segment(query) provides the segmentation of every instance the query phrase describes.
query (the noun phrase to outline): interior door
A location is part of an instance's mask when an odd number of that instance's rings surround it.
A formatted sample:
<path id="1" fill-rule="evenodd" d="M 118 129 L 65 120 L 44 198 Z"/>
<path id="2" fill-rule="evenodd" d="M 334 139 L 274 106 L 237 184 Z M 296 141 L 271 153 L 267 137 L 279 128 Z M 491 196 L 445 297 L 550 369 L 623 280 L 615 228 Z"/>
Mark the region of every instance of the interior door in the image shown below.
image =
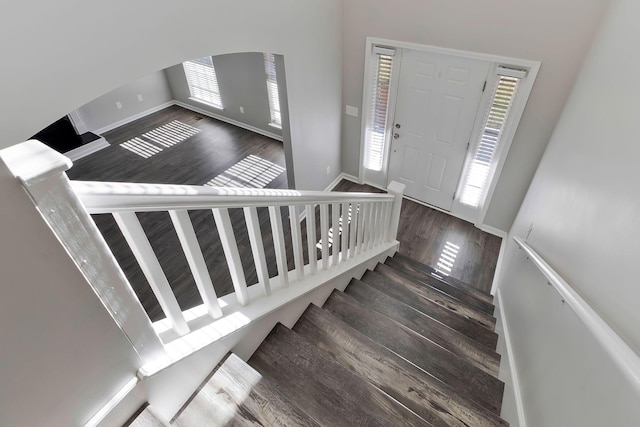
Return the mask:
<path id="1" fill-rule="evenodd" d="M 461 172 L 490 65 L 489 61 L 404 49 L 402 57 L 398 93 L 392 134 L 388 181 L 394 180 L 406 184 L 406 195 L 445 210 L 450 211 Z"/>

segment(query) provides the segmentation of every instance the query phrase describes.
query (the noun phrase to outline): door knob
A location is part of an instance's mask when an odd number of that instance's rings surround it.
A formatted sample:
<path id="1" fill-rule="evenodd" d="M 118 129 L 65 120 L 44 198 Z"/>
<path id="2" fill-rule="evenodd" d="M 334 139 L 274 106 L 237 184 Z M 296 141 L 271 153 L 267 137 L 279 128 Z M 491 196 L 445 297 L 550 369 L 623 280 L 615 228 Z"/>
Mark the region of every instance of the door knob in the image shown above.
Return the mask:
<path id="1" fill-rule="evenodd" d="M 396 132 L 393 136 L 394 139 L 398 139 L 399 138 L 399 134 L 397 133 Z"/>

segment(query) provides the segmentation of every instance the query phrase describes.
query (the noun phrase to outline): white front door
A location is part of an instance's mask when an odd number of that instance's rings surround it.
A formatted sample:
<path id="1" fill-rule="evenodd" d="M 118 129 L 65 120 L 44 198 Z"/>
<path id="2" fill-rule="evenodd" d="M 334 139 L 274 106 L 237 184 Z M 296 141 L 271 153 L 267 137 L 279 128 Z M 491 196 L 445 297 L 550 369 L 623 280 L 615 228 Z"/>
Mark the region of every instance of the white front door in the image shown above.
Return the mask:
<path id="1" fill-rule="evenodd" d="M 403 50 L 401 65 L 399 87 L 392 132 L 388 179 L 403 182 L 406 186 L 405 195 L 445 210 L 450 211 L 461 172 L 490 65 L 489 61 L 411 50 Z"/>

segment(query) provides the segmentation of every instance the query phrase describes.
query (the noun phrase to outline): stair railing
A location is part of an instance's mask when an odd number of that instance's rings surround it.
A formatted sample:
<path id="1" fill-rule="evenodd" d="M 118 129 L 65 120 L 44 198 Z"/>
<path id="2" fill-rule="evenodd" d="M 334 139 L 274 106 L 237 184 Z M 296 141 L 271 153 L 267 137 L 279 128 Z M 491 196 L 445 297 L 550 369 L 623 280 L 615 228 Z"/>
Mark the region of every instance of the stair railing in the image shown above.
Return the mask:
<path id="1" fill-rule="evenodd" d="M 183 336 L 193 331 L 183 312 L 137 217 L 138 212 L 168 212 L 209 317 L 214 320 L 230 314 L 221 305 L 229 306 L 229 298 L 218 298 L 188 213 L 193 210 L 211 210 L 219 234 L 235 292 L 233 296 L 240 307 L 250 305 L 253 299 L 267 297 L 277 290 L 293 287 L 324 270 L 339 269 L 342 264 L 361 262 L 362 254 L 386 251 L 394 243 L 397 233 L 404 185 L 391 182 L 387 194 L 351 193 L 258 189 L 216 188 L 197 186 L 69 181 L 65 172 L 72 165 L 70 160 L 37 141 L 29 141 L 5 150 L 10 169 L 20 179 L 45 219 L 87 279 L 145 363 L 166 354 L 166 347 L 90 215 L 107 213 L 113 216 L 135 256 L 175 334 Z M 229 214 L 231 208 L 242 208 L 254 261 L 260 293 L 250 292 Z M 274 242 L 278 275 L 270 279 L 267 269 L 261 229 L 258 220 L 258 208 L 267 208 Z M 288 271 L 281 209 L 288 209 L 295 269 Z M 303 208 L 306 214 L 306 226 L 308 265 L 303 264 L 304 251 L 300 218 Z M 330 230 L 340 230 L 340 243 L 329 253 Z M 316 236 L 316 206 L 320 216 L 320 236 Z M 322 258 L 317 260 L 317 237 L 320 237 Z"/>

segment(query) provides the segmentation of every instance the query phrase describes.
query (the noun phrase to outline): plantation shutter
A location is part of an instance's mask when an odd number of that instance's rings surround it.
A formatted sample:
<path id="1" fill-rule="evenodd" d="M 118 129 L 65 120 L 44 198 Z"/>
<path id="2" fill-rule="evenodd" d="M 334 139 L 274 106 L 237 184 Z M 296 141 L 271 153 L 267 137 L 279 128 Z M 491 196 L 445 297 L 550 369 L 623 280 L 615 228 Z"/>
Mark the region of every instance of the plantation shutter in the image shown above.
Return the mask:
<path id="1" fill-rule="evenodd" d="M 509 113 L 513 104 L 520 80 L 526 76 L 526 71 L 498 67 L 497 74 L 497 79 L 493 92 L 493 97 L 486 111 L 484 118 L 484 124 L 479 138 L 476 142 L 473 149 L 473 156 L 464 176 L 462 191 L 460 198 L 461 203 L 474 207 L 478 207 L 486 190 L 495 157 Z"/>
<path id="2" fill-rule="evenodd" d="M 387 124 L 390 95 L 390 88 L 392 75 L 393 61 L 396 50 L 378 47 L 374 47 L 373 52 L 375 56 L 373 63 L 375 68 L 373 83 L 370 88 L 371 93 L 370 98 L 369 114 L 367 121 L 365 140 L 364 167 L 369 170 L 378 171 L 383 170 L 384 152 L 387 128 Z"/>
<path id="3" fill-rule="evenodd" d="M 207 56 L 182 63 L 184 68 L 191 95 L 191 97 L 210 105 L 222 109 L 222 103 L 215 70 L 213 63 L 212 57 Z"/>
<path id="4" fill-rule="evenodd" d="M 281 119 L 280 104 L 276 74 L 275 58 L 273 54 L 265 53 L 264 56 L 265 70 L 267 78 L 267 85 L 271 117 L 271 124 L 281 127 Z"/>

